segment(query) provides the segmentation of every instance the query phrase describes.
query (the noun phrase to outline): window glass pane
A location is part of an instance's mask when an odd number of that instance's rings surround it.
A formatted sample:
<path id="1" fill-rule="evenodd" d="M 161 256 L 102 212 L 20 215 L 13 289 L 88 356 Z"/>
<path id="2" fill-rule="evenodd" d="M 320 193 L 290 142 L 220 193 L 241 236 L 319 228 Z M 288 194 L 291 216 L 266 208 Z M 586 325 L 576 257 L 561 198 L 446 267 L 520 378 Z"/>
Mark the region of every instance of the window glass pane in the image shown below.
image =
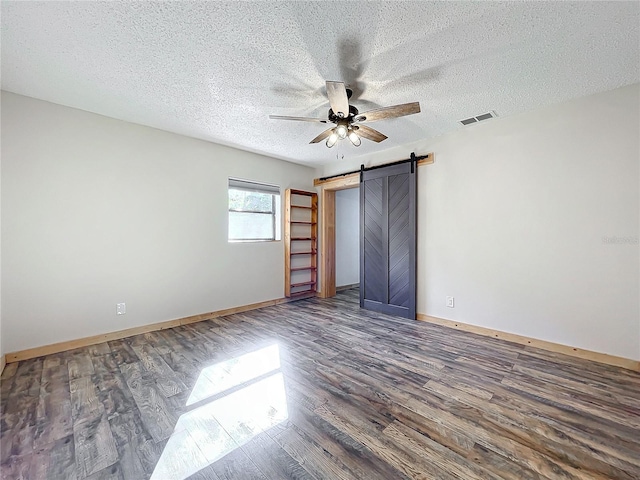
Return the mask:
<path id="1" fill-rule="evenodd" d="M 271 194 L 232 189 L 230 187 L 229 192 L 229 209 L 232 210 L 246 211 L 272 213 L 273 209 L 273 195 Z"/>
<path id="2" fill-rule="evenodd" d="M 235 212 L 229 211 L 229 240 L 271 240 L 275 239 L 274 234 L 274 216 L 270 214 Z M 269 196 L 271 201 L 271 194 Z"/>

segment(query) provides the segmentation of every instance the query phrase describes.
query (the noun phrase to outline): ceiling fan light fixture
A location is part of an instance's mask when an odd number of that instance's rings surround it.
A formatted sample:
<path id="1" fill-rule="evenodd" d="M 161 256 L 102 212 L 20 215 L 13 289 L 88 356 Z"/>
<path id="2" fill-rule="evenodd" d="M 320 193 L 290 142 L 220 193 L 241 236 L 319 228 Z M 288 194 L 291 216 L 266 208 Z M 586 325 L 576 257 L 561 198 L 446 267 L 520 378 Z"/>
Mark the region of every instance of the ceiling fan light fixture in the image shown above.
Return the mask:
<path id="1" fill-rule="evenodd" d="M 330 148 L 334 146 L 338 140 L 338 135 L 335 130 L 331 133 L 331 135 L 327 138 L 326 145 L 329 149 Z"/>
<path id="2" fill-rule="evenodd" d="M 352 144 L 357 147 L 361 145 L 361 140 L 359 136 L 357 135 L 355 131 L 351 130 L 348 135 L 348 137 Z"/>
<path id="3" fill-rule="evenodd" d="M 346 137 L 348 133 L 348 127 L 344 124 L 341 123 L 336 127 L 335 132 L 338 136 L 341 139 L 347 138 Z"/>

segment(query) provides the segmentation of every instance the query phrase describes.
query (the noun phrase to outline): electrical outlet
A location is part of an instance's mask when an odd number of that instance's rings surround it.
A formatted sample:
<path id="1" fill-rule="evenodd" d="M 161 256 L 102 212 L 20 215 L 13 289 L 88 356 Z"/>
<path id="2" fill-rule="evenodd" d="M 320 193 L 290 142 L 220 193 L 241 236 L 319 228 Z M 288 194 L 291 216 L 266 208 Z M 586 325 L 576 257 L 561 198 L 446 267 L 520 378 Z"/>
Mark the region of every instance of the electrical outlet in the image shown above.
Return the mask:
<path id="1" fill-rule="evenodd" d="M 446 298 L 446 306 L 450 308 L 454 308 L 454 297 L 448 296 Z"/>
<path id="2" fill-rule="evenodd" d="M 124 315 L 126 312 L 126 304 L 124 303 L 118 303 L 116 307 L 117 307 L 116 310 L 117 315 Z"/>

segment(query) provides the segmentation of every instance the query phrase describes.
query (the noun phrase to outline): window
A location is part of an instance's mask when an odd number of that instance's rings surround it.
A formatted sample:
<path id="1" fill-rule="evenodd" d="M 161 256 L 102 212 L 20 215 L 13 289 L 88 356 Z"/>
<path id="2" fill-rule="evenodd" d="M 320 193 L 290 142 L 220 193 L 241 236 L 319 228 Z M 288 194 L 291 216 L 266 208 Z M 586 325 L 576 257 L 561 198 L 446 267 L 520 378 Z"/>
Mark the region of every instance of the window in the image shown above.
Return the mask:
<path id="1" fill-rule="evenodd" d="M 229 217 L 228 240 L 234 242 L 269 241 L 280 240 L 280 190 L 277 186 L 230 178 L 229 183 Z"/>

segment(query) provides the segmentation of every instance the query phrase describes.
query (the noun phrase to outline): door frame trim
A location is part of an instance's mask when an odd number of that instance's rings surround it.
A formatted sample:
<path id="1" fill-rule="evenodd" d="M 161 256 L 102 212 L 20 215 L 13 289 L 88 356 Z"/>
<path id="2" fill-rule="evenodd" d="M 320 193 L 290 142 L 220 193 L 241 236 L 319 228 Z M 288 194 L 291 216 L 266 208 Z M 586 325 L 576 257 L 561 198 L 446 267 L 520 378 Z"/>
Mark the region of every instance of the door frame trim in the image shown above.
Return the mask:
<path id="1" fill-rule="evenodd" d="M 331 185 L 323 185 L 320 195 L 321 200 L 320 217 L 321 226 L 320 231 L 320 256 L 321 260 L 320 279 L 320 289 L 317 295 L 321 298 L 329 298 L 336 295 L 335 267 L 335 252 L 336 248 L 335 231 L 335 225 L 336 209 L 335 200 L 337 191 L 353 188 L 359 188 L 359 178 L 357 183 L 353 184 L 353 181 L 337 182 Z"/>

